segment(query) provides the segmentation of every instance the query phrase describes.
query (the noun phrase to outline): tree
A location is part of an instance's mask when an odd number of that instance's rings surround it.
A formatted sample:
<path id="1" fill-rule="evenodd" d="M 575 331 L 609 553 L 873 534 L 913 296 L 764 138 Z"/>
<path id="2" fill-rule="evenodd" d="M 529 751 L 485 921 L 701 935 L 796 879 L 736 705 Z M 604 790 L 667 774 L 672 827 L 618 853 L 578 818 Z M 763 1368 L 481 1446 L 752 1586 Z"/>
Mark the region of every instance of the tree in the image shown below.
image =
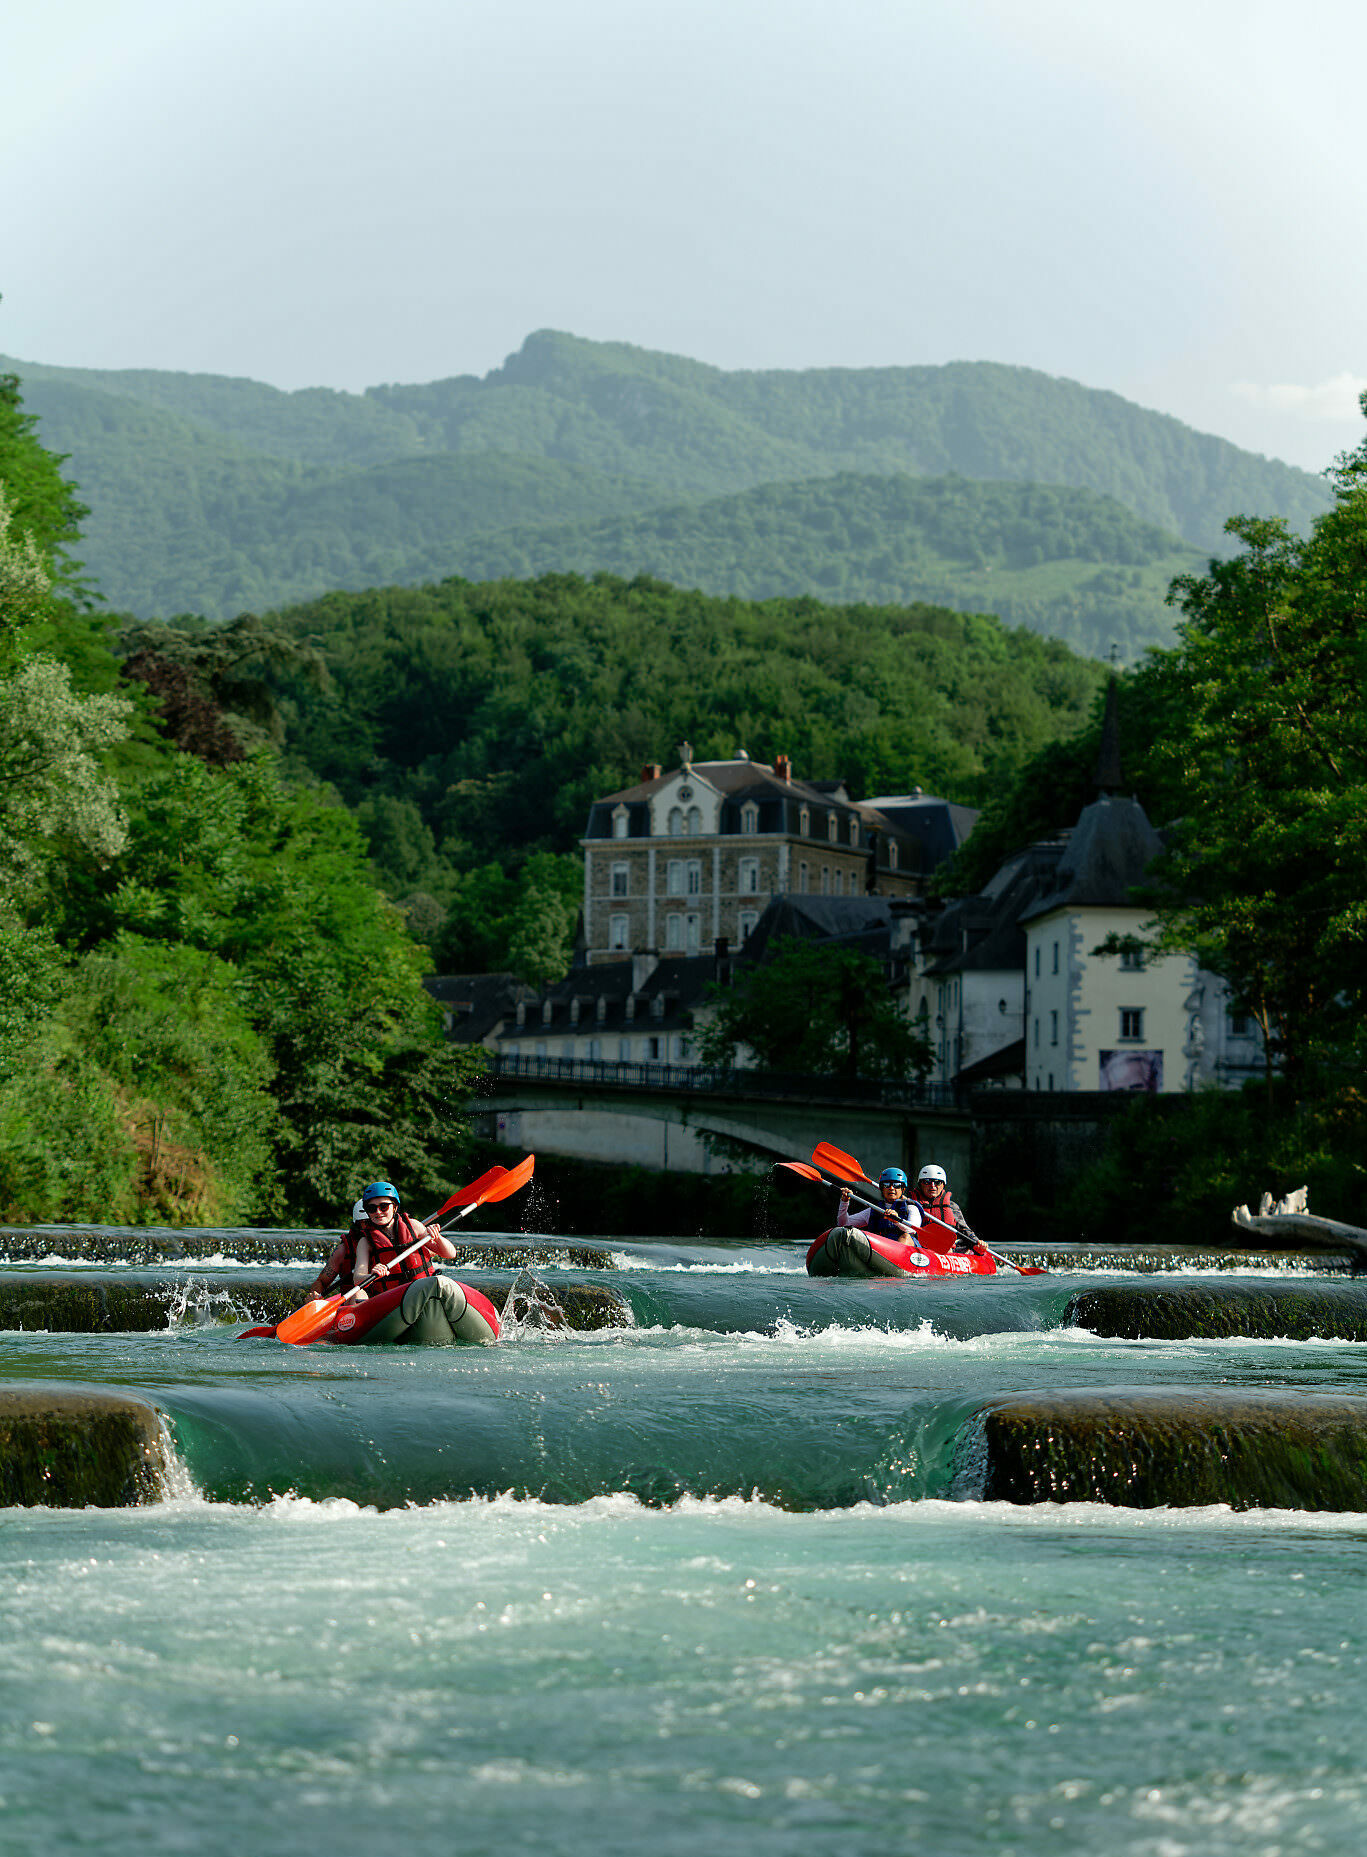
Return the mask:
<path id="1" fill-rule="evenodd" d="M 900 1078 L 925 1076 L 934 1058 L 929 1044 L 898 1009 L 880 963 L 865 954 L 790 938 L 779 941 L 773 959 L 738 971 L 730 986 L 711 985 L 707 995 L 712 1014 L 698 1032 L 697 1045 L 704 1063 L 721 1066 L 733 1063 L 740 1047 L 747 1047 L 762 1068 L 816 1074 Z"/>
<path id="2" fill-rule="evenodd" d="M 1228 981 L 1237 1002 L 1255 1015 L 1295 1100 L 1321 1092 L 1340 1075 L 1344 1058 L 1361 1059 L 1362 1014 L 1367 1002 L 1367 911 L 1361 875 L 1367 864 L 1367 453 L 1366 442 L 1333 468 L 1335 506 L 1302 538 L 1277 521 L 1236 518 L 1226 526 L 1245 545 L 1242 554 L 1174 583 L 1173 598 L 1185 615 L 1177 650 L 1154 672 L 1168 681 L 1170 731 L 1152 758 L 1180 787 L 1185 801 L 1152 895 L 1163 947 L 1188 950 Z"/>

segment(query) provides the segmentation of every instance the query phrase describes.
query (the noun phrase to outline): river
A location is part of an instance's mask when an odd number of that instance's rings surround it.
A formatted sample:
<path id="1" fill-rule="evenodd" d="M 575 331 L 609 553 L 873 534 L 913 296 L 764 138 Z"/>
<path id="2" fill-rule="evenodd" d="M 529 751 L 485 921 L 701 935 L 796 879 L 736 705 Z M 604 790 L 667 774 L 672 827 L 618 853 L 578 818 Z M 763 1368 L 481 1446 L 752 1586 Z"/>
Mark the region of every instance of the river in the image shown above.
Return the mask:
<path id="1" fill-rule="evenodd" d="M 610 1243 L 633 1326 L 583 1333 L 512 1327 L 496 1348 L 348 1350 L 240 1340 L 197 1279 L 254 1281 L 225 1232 L 208 1264 L 177 1266 L 185 1291 L 178 1321 L 137 1334 L 0 1333 L 0 1381 L 128 1388 L 163 1412 L 174 1463 L 168 1500 L 129 1510 L 0 1509 L 0 1847 L 7 1852 L 351 1852 L 755 1853 L 1250 1854 L 1357 1850 L 1367 1834 L 1360 1724 L 1367 1710 L 1361 1619 L 1366 1513 L 1212 1504 L 1147 1508 L 985 1501 L 976 1414 L 985 1399 L 1045 1389 L 1286 1390 L 1356 1399 L 1367 1392 L 1365 1344 L 1330 1340 L 1106 1340 L 1066 1321 L 1072 1294 L 1116 1273 L 903 1284 L 810 1281 L 795 1247 Z M 301 1234 L 300 1283 L 321 1243 Z"/>

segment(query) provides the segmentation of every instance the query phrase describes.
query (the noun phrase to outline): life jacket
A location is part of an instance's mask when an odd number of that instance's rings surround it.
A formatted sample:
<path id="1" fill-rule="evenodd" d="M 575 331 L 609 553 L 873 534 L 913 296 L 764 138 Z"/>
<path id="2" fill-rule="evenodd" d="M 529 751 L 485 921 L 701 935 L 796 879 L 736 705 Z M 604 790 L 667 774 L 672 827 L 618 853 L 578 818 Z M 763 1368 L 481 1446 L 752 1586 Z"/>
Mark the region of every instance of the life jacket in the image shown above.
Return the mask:
<path id="1" fill-rule="evenodd" d="M 960 1235 L 971 1236 L 966 1220 L 953 1198 L 947 1193 L 943 1198 L 928 1202 L 916 1198 L 924 1217 L 921 1233 L 922 1249 L 948 1255 Z"/>
<path id="2" fill-rule="evenodd" d="M 909 1210 L 917 1204 L 916 1199 L 905 1197 L 895 1203 L 897 1208 L 907 1209 L 907 1216 L 903 1222 L 899 1222 L 885 1201 L 882 1206 L 870 1208 L 869 1219 L 864 1229 L 884 1238 L 903 1243 L 911 1243 L 918 1248 L 926 1248 L 919 1238 L 908 1239 L 902 1223 L 915 1227 L 919 1221 Z"/>
<path id="3" fill-rule="evenodd" d="M 367 1275 L 382 1263 L 391 1264 L 396 1257 L 417 1241 L 417 1233 L 409 1219 L 397 1210 L 392 1225 L 387 1231 L 365 1220 L 354 1221 L 343 1241 L 346 1253 L 345 1288 L 353 1287 L 356 1279 L 357 1253 L 360 1239 L 369 1238 L 369 1260 Z M 428 1247 L 424 1247 L 405 1259 L 384 1278 L 369 1286 L 370 1291 L 433 1275 L 435 1269 Z"/>

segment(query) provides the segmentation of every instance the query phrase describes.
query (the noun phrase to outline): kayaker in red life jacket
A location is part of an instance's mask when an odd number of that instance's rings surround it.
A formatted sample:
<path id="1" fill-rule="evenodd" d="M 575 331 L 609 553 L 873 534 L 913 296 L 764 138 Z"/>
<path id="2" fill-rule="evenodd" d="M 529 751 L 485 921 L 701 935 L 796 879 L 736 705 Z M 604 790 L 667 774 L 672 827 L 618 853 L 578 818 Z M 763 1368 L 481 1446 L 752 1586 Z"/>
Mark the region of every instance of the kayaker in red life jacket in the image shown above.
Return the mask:
<path id="1" fill-rule="evenodd" d="M 931 1163 L 921 1167 L 916 1184 L 916 1201 L 929 1217 L 923 1227 L 925 1248 L 944 1254 L 952 1251 L 986 1254 L 986 1248 L 973 1231 L 961 1209 L 951 1195 L 945 1171 L 937 1164 Z"/>
<path id="2" fill-rule="evenodd" d="M 916 1249 L 927 1249 L 919 1229 L 922 1222 L 921 1210 L 916 1200 L 909 1197 L 907 1175 L 901 1168 L 891 1167 L 883 1170 L 879 1180 L 883 1201 L 882 1207 L 869 1207 L 851 1216 L 847 1207 L 852 1194 L 849 1186 L 841 1189 L 837 1223 L 841 1226 L 866 1229 L 881 1237 L 910 1245 Z"/>
<path id="3" fill-rule="evenodd" d="M 354 1217 L 349 1229 L 308 1292 L 308 1298 L 325 1296 L 342 1289 L 348 1302 L 362 1301 L 393 1281 L 407 1281 L 435 1274 L 435 1259 L 455 1257 L 456 1249 L 435 1224 L 424 1227 L 401 1213 L 398 1192 L 390 1182 L 381 1180 L 364 1187 L 358 1205 L 362 1216 Z M 426 1235 L 428 1243 L 398 1264 L 393 1260 Z M 356 1286 L 372 1272 L 375 1279 L 365 1290 Z"/>

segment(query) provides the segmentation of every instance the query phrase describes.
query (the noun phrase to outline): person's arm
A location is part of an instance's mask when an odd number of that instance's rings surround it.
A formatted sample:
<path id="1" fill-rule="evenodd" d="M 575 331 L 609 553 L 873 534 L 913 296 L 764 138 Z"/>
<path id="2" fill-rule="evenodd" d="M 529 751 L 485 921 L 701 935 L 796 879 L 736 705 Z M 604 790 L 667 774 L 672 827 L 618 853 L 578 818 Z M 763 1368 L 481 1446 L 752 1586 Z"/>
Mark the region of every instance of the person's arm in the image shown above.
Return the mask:
<path id="1" fill-rule="evenodd" d="M 851 1193 L 849 1188 L 841 1189 L 837 1221 L 841 1227 L 865 1229 L 868 1225 L 871 1209 L 865 1209 L 851 1216 L 848 1209 Z"/>
<path id="2" fill-rule="evenodd" d="M 956 1201 L 951 1197 L 947 1204 L 953 1222 L 959 1235 L 954 1243 L 956 1249 L 961 1246 L 965 1249 L 980 1253 L 984 1252 L 986 1248 L 973 1230 Z"/>

